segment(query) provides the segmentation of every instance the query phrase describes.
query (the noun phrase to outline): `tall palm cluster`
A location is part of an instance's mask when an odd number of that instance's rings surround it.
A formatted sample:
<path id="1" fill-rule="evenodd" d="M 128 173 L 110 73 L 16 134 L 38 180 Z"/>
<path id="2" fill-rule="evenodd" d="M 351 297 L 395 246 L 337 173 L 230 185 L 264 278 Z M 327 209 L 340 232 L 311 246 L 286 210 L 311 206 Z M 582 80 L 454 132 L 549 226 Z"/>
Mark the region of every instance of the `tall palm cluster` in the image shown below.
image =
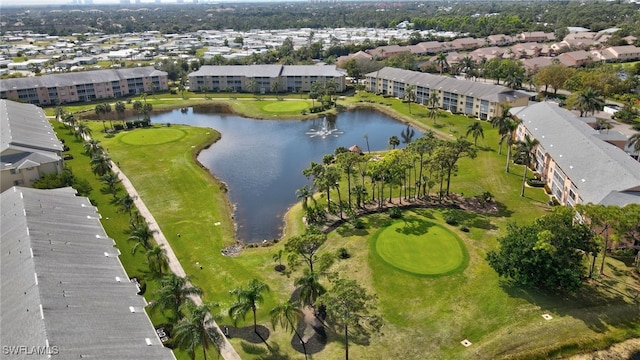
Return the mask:
<path id="1" fill-rule="evenodd" d="M 404 129 L 400 136 L 390 136 L 389 145 L 394 148 L 388 152 L 375 154 L 354 152 L 341 147 L 332 154 L 324 155 L 322 163 L 312 162 L 308 168 L 303 170 L 303 174 L 312 181 L 312 185 L 306 185 L 296 191 L 298 198 L 302 200 L 302 205 L 309 223 L 321 223 L 329 213 L 343 218 L 344 212 L 352 212 L 369 204 L 375 204 L 381 209 L 387 201 L 389 203 L 429 197 L 432 188 L 437 184 L 440 185 L 438 195 L 444 196 L 449 194 L 452 175 L 456 173 L 458 160 L 464 157 L 476 157 L 476 149 L 473 144 L 464 138 L 448 141 L 436 138 L 433 132 L 428 132 L 414 140 L 412 128 Z M 312 193 L 316 190 L 324 194 L 325 203 L 321 207 Z M 402 149 L 395 148 L 400 144 L 401 138 L 406 147 Z M 472 133 L 476 139 L 482 132 L 481 127 L 479 131 Z M 309 206 L 308 199 L 312 199 L 313 205 Z"/>

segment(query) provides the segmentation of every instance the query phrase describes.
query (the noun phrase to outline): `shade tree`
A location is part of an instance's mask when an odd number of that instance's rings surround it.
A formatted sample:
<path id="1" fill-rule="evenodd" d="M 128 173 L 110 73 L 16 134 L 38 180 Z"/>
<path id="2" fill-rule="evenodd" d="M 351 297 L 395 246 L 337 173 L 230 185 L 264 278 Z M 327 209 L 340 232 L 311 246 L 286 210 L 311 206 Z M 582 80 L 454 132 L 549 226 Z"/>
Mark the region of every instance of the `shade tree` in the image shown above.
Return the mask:
<path id="1" fill-rule="evenodd" d="M 345 345 L 345 359 L 349 360 L 349 334 L 356 332 L 361 333 L 367 329 L 374 331 L 378 331 L 382 325 L 382 321 L 380 317 L 375 314 L 376 308 L 376 296 L 370 294 L 354 280 L 350 280 L 337 278 L 332 280 L 332 288 L 323 295 L 317 301 L 317 305 L 323 305 L 331 322 L 342 329 L 344 335 Z"/>
<path id="2" fill-rule="evenodd" d="M 587 254 L 597 253 L 598 248 L 593 232 L 588 226 L 575 221 L 576 214 L 574 209 L 566 207 L 555 207 L 552 212 L 536 220 L 532 224 L 526 225 L 508 224 L 506 235 L 498 239 L 499 249 L 490 251 L 487 255 L 487 260 L 490 266 L 502 277 L 509 279 L 519 286 L 540 288 L 549 291 L 562 291 L 573 292 L 580 288 L 587 274 L 587 269 L 584 263 L 584 259 Z"/>

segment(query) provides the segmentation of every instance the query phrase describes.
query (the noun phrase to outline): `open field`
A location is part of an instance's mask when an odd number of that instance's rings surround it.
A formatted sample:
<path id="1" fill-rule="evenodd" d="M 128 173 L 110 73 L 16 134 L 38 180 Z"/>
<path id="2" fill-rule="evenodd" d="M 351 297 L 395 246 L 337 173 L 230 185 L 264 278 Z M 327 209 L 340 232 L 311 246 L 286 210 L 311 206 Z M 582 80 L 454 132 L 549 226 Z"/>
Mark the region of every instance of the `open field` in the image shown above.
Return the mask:
<path id="1" fill-rule="evenodd" d="M 431 224 L 459 239 L 463 266 L 441 276 L 418 276 L 389 264 L 373 251 L 377 232 L 394 231 L 394 224 L 384 212 L 363 217 L 364 229 L 356 229 L 347 224 L 331 232 L 321 252 L 334 253 L 345 247 L 352 257 L 336 261 L 331 270 L 357 281 L 378 297 L 378 310 L 385 320 L 381 333 L 352 337 L 349 354 L 355 359 L 449 359 L 546 358 L 604 347 L 627 338 L 640 336 L 640 311 L 637 304 L 638 279 L 630 274 L 628 263 L 608 257 L 605 277 L 597 278 L 576 295 L 549 295 L 533 290 L 517 288 L 497 276 L 484 260 L 487 252 L 497 246 L 496 238 L 503 234 L 508 223 L 527 223 L 548 211 L 547 196 L 543 190 L 527 188 L 525 198 L 520 197 L 522 166 L 512 165 L 510 172 L 505 172 L 506 151 L 498 155 L 496 131 L 483 121 L 484 137 L 478 139 L 479 153 L 477 159 L 463 159 L 451 185 L 452 192 L 470 197 L 491 191 L 499 209 L 497 214 L 491 215 L 444 208 L 423 208 L 404 211 L 403 218 Z M 220 303 L 223 310 L 233 302 L 227 291 L 256 277 L 269 284 L 271 290 L 258 310 L 258 323 L 269 324 L 268 312 L 275 304 L 289 298 L 301 269 L 285 274 L 274 271 L 273 254 L 284 247 L 282 242 L 267 248 L 248 248 L 235 258 L 222 256 L 220 250 L 233 242 L 233 225 L 223 187 L 195 162 L 196 151 L 216 140 L 218 134 L 211 129 L 171 125 L 118 133 L 113 137 L 105 137 L 100 121 L 92 124 L 94 135 L 132 181 L 156 219 L 194 283 L 204 288 L 204 301 Z M 374 106 L 423 128 L 434 128 L 440 136 L 450 138 L 465 133 L 467 125 L 477 120 L 442 113 L 434 126 L 423 107 L 412 103 L 410 114 L 406 103 L 364 94 L 340 102 L 344 106 Z M 123 217 L 107 205 L 109 199 L 101 195 L 96 184 L 92 198 L 96 197 L 105 228 L 122 250 L 122 259 L 130 276 L 139 271 L 141 258 L 131 255 L 123 229 L 127 228 L 127 219 L 116 225 L 110 220 Z M 305 357 L 290 348 L 291 335 L 280 329 L 271 332 L 269 343 L 278 345 L 281 359 L 300 359 Z M 328 331 L 328 344 L 313 359 L 334 359 L 343 357 L 344 345 L 339 334 Z M 232 107 L 251 113 L 279 100 L 236 99 L 228 101 Z M 287 237 L 302 231 L 301 205 L 295 205 L 287 216 Z M 260 358 L 238 339 L 230 339 L 244 360 Z M 81 146 L 69 164 L 84 177 L 94 177 L 89 170 L 81 170 Z M 467 233 L 445 223 L 444 219 L 451 216 L 471 230 Z M 474 345 L 466 348 L 459 343 L 466 338 Z M 147 99 L 160 105 L 175 101 Z M 550 313 L 554 319 L 544 320 L 541 314 Z M 154 322 L 165 321 L 161 316 L 154 315 Z M 241 327 L 253 322 L 249 315 Z M 180 359 L 188 359 L 184 353 L 176 353 Z M 227 316 L 220 324 L 231 323 Z"/>

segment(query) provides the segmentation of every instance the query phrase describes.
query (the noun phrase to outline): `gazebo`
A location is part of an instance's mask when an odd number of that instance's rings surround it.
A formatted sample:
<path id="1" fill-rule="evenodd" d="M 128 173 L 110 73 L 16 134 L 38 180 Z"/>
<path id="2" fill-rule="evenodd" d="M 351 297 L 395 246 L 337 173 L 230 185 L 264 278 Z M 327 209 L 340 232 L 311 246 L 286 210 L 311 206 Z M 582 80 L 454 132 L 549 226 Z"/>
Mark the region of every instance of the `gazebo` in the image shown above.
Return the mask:
<path id="1" fill-rule="evenodd" d="M 357 153 L 359 154 L 363 154 L 363 152 L 361 148 L 358 145 L 354 145 L 350 147 L 347 149 L 351 152 Z"/>

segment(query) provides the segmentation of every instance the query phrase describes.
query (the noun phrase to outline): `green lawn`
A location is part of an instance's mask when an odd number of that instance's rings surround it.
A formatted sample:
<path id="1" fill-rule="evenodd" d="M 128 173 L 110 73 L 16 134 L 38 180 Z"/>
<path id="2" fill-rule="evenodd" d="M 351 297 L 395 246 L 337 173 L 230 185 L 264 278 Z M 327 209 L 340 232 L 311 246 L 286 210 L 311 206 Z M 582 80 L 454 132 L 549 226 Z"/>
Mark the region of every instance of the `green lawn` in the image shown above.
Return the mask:
<path id="1" fill-rule="evenodd" d="M 441 226 L 418 218 L 407 218 L 380 229 L 373 237 L 371 251 L 378 255 L 382 261 L 395 268 L 416 275 L 440 275 L 449 274 L 464 268 L 466 251 L 462 243 L 455 234 Z"/>
<path id="2" fill-rule="evenodd" d="M 447 276 L 418 276 L 390 265 L 371 250 L 377 231 L 393 231 L 387 214 L 375 214 L 363 217 L 364 229 L 355 229 L 346 224 L 329 233 L 327 242 L 319 251 L 335 254 L 339 248 L 346 248 L 351 258 L 337 261 L 330 270 L 355 280 L 378 297 L 378 309 L 384 319 L 383 331 L 368 338 L 353 337 L 349 353 L 356 359 L 459 359 L 546 358 L 568 351 L 585 350 L 640 335 L 640 313 L 630 288 L 639 282 L 625 262 L 610 257 L 607 261 L 607 278 L 601 278 L 599 287 L 589 286 L 576 295 L 552 295 L 515 287 L 497 276 L 484 260 L 487 252 L 497 246 L 496 238 L 505 233 L 507 224 L 529 222 L 548 211 L 547 196 L 542 189 L 526 188 L 526 197 L 520 197 L 522 166 L 514 165 L 505 173 L 506 153 L 497 154 L 497 132 L 484 122 L 484 138 L 478 139 L 479 152 L 477 159 L 463 159 L 451 184 L 451 191 L 471 197 L 490 190 L 499 209 L 498 214 L 482 214 L 444 208 L 424 208 L 404 211 L 403 218 L 431 224 L 429 232 L 441 229 L 459 239 L 459 249 L 467 251 L 462 267 Z M 220 249 L 234 242 L 234 226 L 224 187 L 195 162 L 195 154 L 219 137 L 213 129 L 172 125 L 122 132 L 110 138 L 104 136 L 100 121 L 92 124 L 95 136 L 132 181 L 156 219 L 194 283 L 204 288 L 204 301 L 220 303 L 223 313 L 233 301 L 227 292 L 255 277 L 265 281 L 272 289 L 258 309 L 258 323 L 269 324 L 268 312 L 275 304 L 289 298 L 301 269 L 284 274 L 274 271 L 273 254 L 283 248 L 283 241 L 271 247 L 248 248 L 236 258 L 221 256 Z M 102 214 L 104 227 L 122 250 L 122 260 L 130 275 L 143 270 L 141 255 L 130 255 L 131 244 L 126 241 L 127 219 L 108 206 L 109 198 L 99 193 L 99 183 L 91 196 Z M 399 111 L 398 117 L 427 129 L 433 122 L 422 115 L 427 110 L 413 103 L 410 115 L 407 104 L 367 94 L 367 98 L 386 112 Z M 477 120 L 442 114 L 435 128 L 443 138 L 465 133 L 467 125 Z M 341 334 L 328 331 L 328 344 L 323 351 L 312 357 L 317 360 L 342 358 L 344 350 Z M 290 348 L 291 334 L 280 329 L 272 331 L 269 341 L 294 360 L 304 358 Z M 79 175 L 91 178 L 87 157 L 78 150 L 72 137 L 65 135 L 76 159 L 68 162 Z M 231 106 L 267 117 L 259 108 L 269 102 L 277 104 L 278 100 L 245 99 L 229 100 Z M 295 205 L 287 215 L 287 237 L 303 231 L 301 205 Z M 231 339 L 243 359 L 259 358 L 243 350 L 240 339 Z M 444 222 L 449 216 L 470 229 L 468 234 Z M 361 97 L 354 97 L 341 102 L 344 106 L 359 105 Z M 459 343 L 465 338 L 474 344 L 468 349 Z M 541 313 L 551 313 L 554 320 L 542 320 Z M 249 316 L 240 326 L 249 326 L 253 320 Z M 411 253 L 411 262 L 416 263 L 420 255 Z M 154 322 L 165 321 L 161 316 L 153 315 Z M 179 359 L 186 359 L 185 354 L 177 353 Z M 221 323 L 231 323 L 227 316 Z M 66 130 L 57 129 L 59 134 L 65 134 Z"/>

